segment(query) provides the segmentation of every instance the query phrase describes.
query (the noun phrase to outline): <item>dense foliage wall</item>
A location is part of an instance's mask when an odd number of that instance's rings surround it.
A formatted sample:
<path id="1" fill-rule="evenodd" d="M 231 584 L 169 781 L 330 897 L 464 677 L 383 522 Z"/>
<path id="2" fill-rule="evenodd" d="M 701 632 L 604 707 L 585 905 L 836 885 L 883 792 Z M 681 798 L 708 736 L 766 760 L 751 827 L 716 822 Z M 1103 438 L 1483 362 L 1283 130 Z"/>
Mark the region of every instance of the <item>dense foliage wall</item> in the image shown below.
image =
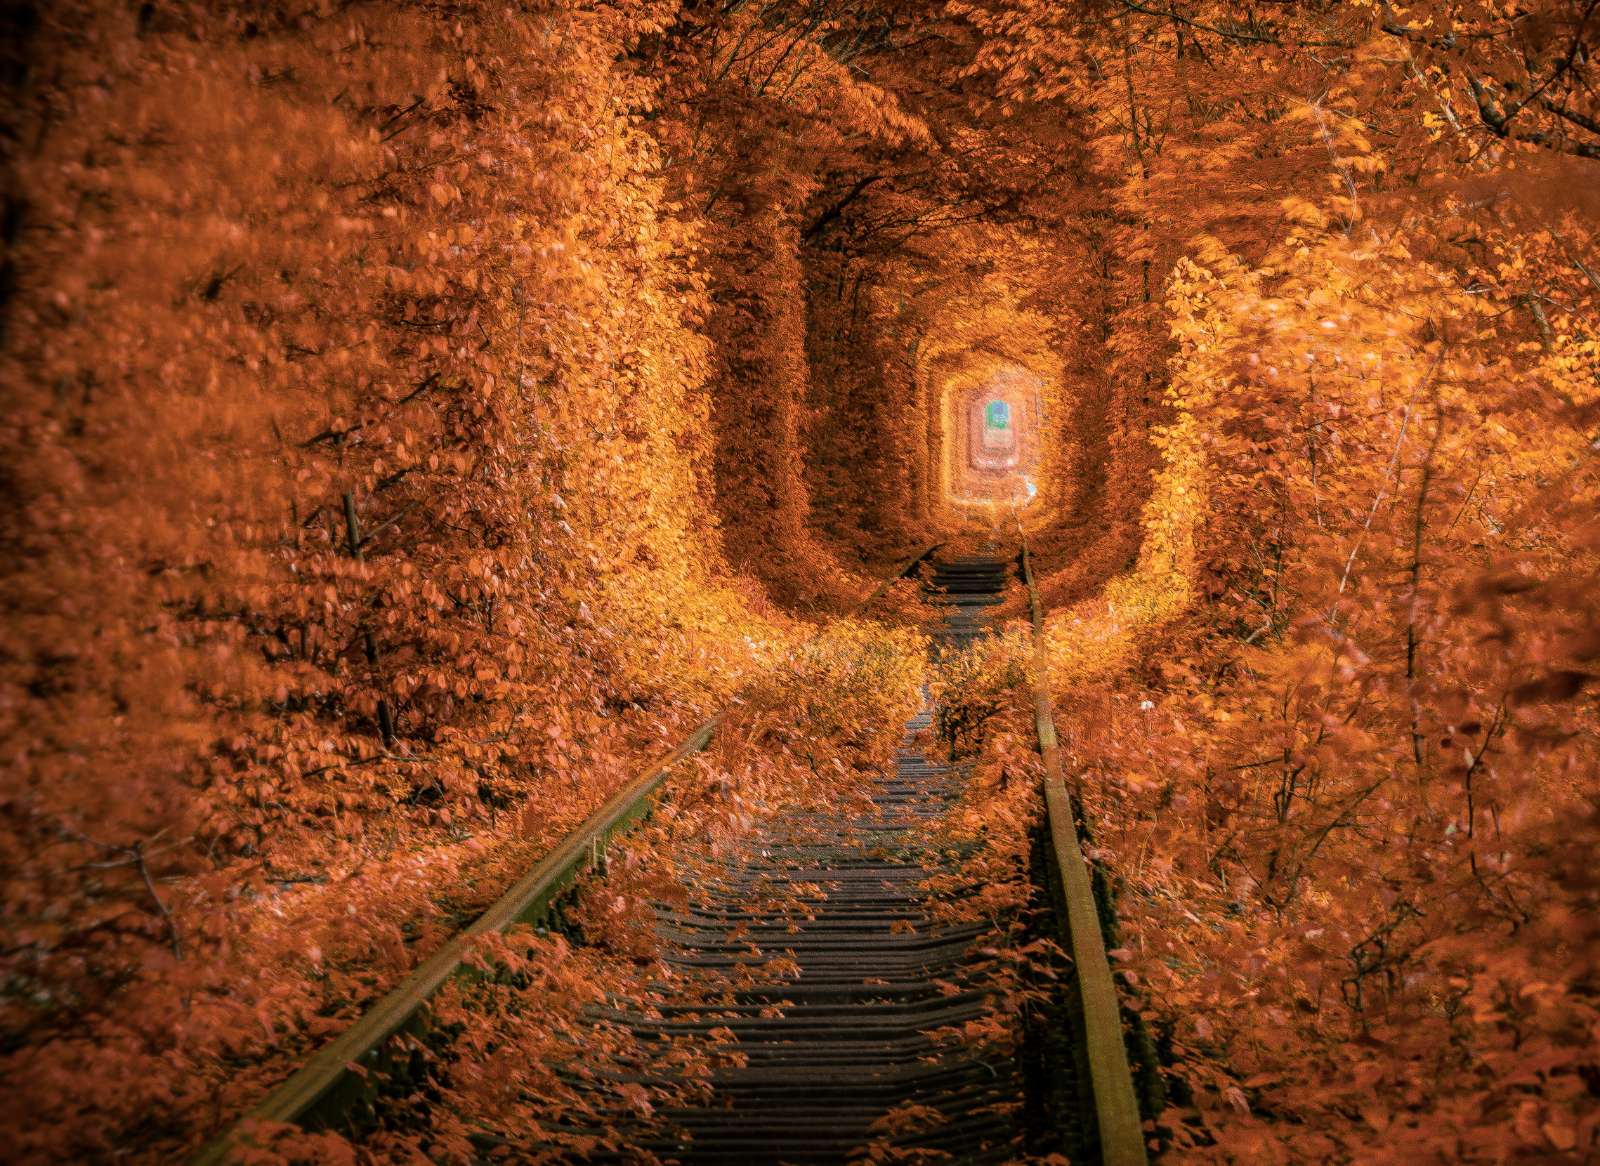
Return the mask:
<path id="1" fill-rule="evenodd" d="M 4 741 L 4 1043 L 13 1149 L 98 1158 L 140 1121 L 150 1142 L 185 1137 L 193 1106 L 215 1088 L 259 1089 L 260 1077 L 218 1080 L 226 1061 L 292 1054 L 446 936 L 460 913 L 485 897 L 619 781 L 629 757 L 705 708 L 782 633 L 722 565 L 709 493 L 707 292 L 693 227 L 673 212 L 655 143 L 638 124 L 655 87 L 617 59 L 661 14 L 552 5 L 532 10 L 302 4 L 257 11 L 228 5 L 51 5 L 38 11 L 33 60 L 14 125 L 17 282 L 6 308 Z"/>
<path id="2" fill-rule="evenodd" d="M 1574 858 L 1595 841 L 1595 626 L 1596 504 L 1595 165 L 1592 4 L 1024 5 L 967 8 L 991 34 L 979 60 L 1016 99 L 1063 103 L 1094 118 L 1096 163 L 1113 192 L 1121 254 L 1138 260 L 1136 295 L 1111 317 L 1106 372 L 1128 389 L 1164 395 L 1167 420 L 1151 431 L 1160 457 L 1137 562 L 1050 624 L 1050 664 L 1097 847 L 1122 888 L 1126 971 L 1170 1070 L 1162 1134 L 1185 1162 L 1579 1162 L 1594 1147 L 1595 881 Z"/>

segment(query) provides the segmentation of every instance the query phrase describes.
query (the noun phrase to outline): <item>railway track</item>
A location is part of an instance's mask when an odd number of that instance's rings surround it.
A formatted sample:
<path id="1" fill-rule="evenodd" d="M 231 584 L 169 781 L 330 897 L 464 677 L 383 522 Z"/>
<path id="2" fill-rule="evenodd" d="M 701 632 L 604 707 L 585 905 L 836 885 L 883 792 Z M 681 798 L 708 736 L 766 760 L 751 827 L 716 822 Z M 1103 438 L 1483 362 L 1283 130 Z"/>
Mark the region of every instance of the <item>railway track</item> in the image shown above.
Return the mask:
<path id="1" fill-rule="evenodd" d="M 701 887 L 686 909 L 657 909 L 662 958 L 686 974 L 749 967 L 758 973 L 708 1020 L 695 998 L 623 1020 L 639 1036 L 659 1042 L 716 1028 L 733 1036 L 727 1049 L 741 1065 L 717 1072 L 705 1103 L 662 1115 L 672 1132 L 640 1146 L 685 1165 L 822 1166 L 856 1160 L 873 1143 L 884 1153 L 936 1155 L 939 1161 L 976 1164 L 1012 1162 L 1022 1151 L 1019 1117 L 1025 1088 L 1014 1049 L 942 1041 L 932 1034 L 981 1020 L 998 1006 L 990 990 L 993 967 L 978 951 L 994 940 L 989 925 L 943 923 L 927 880 L 959 875 L 961 853 L 939 846 L 937 824 L 960 794 L 962 767 L 932 760 L 915 743 L 932 722 L 927 708 L 910 721 L 893 770 L 878 777 L 863 808 L 846 819 L 798 810 L 774 816 L 752 832 L 712 885 Z M 1006 560 L 974 559 L 934 565 L 933 590 L 947 605 L 937 636 L 942 648 L 958 648 L 982 633 L 983 610 L 998 602 L 1011 568 Z M 758 969 L 777 957 L 785 974 L 762 978 Z"/>
<path id="2" fill-rule="evenodd" d="M 962 886 L 962 850 L 942 840 L 937 826 L 962 792 L 963 766 L 931 759 L 919 745 L 933 712 L 926 708 L 909 722 L 893 768 L 879 776 L 856 808 L 844 813 L 800 807 L 772 814 L 698 880 L 686 904 L 658 905 L 655 925 L 662 961 L 679 972 L 685 994 L 653 999 L 647 1011 L 620 1001 L 594 1022 L 627 1027 L 644 1044 L 702 1043 L 718 1045 L 717 1067 L 693 1101 L 639 1123 L 604 1094 L 619 1083 L 597 1073 L 583 1085 L 596 1091 L 592 1113 L 608 1115 L 607 1146 L 573 1161 L 662 1161 L 804 1166 L 882 1161 L 997 1163 L 1016 1161 L 1028 1150 L 1069 1146 L 1110 1166 L 1142 1166 L 1145 1155 L 1114 988 L 1061 773 L 1042 668 L 1034 700 L 1047 773 L 1040 881 L 1049 891 L 1062 946 L 1071 950 L 1073 990 L 1062 997 L 1073 1016 L 1045 1017 L 1045 1040 L 999 1010 L 992 927 L 940 908 L 975 888 Z M 193 1166 L 230 1162 L 254 1120 L 356 1131 L 372 1120 L 380 1092 L 406 1080 L 408 1052 L 428 1032 L 431 994 L 457 973 L 473 936 L 519 923 L 550 923 L 559 896 L 600 859 L 611 836 L 651 811 L 674 764 L 709 741 L 720 714 L 623 789 L 462 933 L 228 1131 L 190 1160 Z M 986 633 L 987 615 L 1018 565 L 1029 585 L 1037 641 L 1042 619 L 1025 549 L 1018 559 L 970 557 L 934 563 L 928 596 L 945 607 L 934 635 L 937 653 L 959 652 Z M 698 978 L 729 983 L 712 1010 L 689 986 Z M 492 1143 L 541 1162 L 565 1159 L 501 1136 Z M 903 563 L 861 606 L 872 603 L 896 578 L 915 572 L 933 548 Z M 980 1043 L 951 1038 L 975 1029 L 992 1035 Z"/>

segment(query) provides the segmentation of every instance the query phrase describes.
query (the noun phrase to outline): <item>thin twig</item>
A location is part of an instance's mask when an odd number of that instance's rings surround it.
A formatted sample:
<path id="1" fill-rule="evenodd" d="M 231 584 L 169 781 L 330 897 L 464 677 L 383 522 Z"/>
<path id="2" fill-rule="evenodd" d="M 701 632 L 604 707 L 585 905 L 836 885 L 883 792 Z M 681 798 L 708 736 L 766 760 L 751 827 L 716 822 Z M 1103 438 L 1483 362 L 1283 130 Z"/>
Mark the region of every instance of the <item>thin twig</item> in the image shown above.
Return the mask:
<path id="1" fill-rule="evenodd" d="M 136 862 L 139 873 L 158 911 L 165 921 L 172 950 L 175 958 L 183 959 L 183 948 L 176 920 L 159 894 L 146 863 L 142 840 L 135 842 L 130 849 L 132 855 Z"/>

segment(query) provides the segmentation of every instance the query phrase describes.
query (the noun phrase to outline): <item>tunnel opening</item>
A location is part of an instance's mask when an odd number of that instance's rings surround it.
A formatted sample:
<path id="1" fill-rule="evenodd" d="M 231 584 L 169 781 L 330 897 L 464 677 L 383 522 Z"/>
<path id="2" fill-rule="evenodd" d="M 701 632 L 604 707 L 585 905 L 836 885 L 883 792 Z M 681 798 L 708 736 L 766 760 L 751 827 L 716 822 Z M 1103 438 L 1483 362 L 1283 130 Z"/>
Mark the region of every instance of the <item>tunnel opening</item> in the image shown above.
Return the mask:
<path id="1" fill-rule="evenodd" d="M 944 388 L 941 415 L 941 462 L 944 469 L 944 489 L 946 501 L 956 509 L 1010 503 L 1022 508 L 1037 499 L 1042 417 L 1041 379 L 1021 365 L 1002 364 L 970 379 L 952 379 Z"/>

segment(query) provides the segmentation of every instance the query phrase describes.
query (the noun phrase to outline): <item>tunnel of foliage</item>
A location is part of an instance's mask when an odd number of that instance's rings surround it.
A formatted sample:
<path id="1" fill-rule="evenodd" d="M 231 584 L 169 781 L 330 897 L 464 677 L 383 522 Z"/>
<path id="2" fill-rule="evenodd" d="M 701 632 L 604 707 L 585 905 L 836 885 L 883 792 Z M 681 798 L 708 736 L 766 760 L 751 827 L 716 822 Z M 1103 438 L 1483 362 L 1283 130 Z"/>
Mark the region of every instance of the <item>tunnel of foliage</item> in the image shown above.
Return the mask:
<path id="1" fill-rule="evenodd" d="M 888 562 L 966 530 L 1028 531 L 1040 569 L 1059 728 L 1097 861 L 1118 889 L 1117 968 L 1164 1069 L 1154 1132 L 1176 1162 L 1583 1162 L 1600 1148 L 1600 764 L 1597 760 L 1600 366 L 1600 7 L 1592 0 L 1314 0 L 1293 4 L 1166 0 L 447 0 L 50 2 L 6 5 L 0 455 L 5 632 L 0 644 L 0 1104 L 12 1162 L 165 1161 L 202 1142 L 452 933 L 650 757 L 868 591 Z M 998 379 L 1026 386 L 1039 420 L 1032 501 L 966 505 L 953 488 L 951 402 Z M 980 650 L 961 699 L 1019 711 L 1025 638 L 1015 629 Z M 997 715 L 986 763 L 1029 769 L 1020 715 Z M 841 688 L 866 717 L 881 711 L 861 684 Z"/>

